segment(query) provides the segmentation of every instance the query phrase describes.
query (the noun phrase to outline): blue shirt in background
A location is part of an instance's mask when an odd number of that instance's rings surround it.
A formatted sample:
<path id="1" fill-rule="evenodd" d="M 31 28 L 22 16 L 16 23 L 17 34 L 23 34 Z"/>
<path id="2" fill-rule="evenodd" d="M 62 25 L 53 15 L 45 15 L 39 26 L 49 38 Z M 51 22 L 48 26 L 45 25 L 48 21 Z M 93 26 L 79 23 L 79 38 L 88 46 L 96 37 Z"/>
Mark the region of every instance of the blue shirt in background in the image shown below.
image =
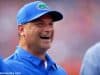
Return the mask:
<path id="1" fill-rule="evenodd" d="M 97 43 L 97 44 L 91 47 L 86 53 L 83 60 L 81 68 L 80 75 L 100 75 L 100 43 Z"/>

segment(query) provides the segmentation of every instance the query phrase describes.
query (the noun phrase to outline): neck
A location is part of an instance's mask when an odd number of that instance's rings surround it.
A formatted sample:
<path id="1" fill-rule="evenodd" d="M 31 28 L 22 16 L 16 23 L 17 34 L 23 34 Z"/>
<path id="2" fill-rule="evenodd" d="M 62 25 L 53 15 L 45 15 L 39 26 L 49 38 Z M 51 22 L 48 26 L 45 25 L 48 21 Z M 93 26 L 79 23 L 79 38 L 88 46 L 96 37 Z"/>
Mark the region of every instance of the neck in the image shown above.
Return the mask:
<path id="1" fill-rule="evenodd" d="M 25 44 L 19 43 L 19 46 L 27 51 L 33 55 L 34 55 L 38 57 L 43 60 L 46 60 L 45 56 L 46 52 L 46 50 L 44 49 L 36 48 L 32 46 L 32 47 L 29 46 Z"/>

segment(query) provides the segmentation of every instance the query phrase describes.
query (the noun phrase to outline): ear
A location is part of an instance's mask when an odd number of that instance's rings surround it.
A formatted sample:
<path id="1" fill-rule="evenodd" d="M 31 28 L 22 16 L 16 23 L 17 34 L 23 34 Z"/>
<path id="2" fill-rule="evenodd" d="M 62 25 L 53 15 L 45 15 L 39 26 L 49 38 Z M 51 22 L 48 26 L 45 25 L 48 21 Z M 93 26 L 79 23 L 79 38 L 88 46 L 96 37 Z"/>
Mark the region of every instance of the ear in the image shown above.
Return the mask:
<path id="1" fill-rule="evenodd" d="M 24 34 L 24 27 L 25 26 L 21 25 L 19 26 L 18 27 L 18 32 L 22 37 Z"/>

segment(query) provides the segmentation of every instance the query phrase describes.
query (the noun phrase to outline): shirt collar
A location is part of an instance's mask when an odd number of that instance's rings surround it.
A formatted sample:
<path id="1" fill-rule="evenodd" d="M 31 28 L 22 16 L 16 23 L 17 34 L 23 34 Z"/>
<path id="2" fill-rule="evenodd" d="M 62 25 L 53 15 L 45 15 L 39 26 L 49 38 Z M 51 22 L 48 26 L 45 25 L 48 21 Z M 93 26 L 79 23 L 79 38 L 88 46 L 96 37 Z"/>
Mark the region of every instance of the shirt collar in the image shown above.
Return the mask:
<path id="1" fill-rule="evenodd" d="M 57 69 L 57 65 L 51 58 L 48 54 L 46 54 L 46 58 L 48 63 L 48 66 L 55 70 Z"/>
<path id="2" fill-rule="evenodd" d="M 39 66 L 43 60 L 42 60 L 36 56 L 34 56 L 34 55 L 30 53 L 26 50 L 18 46 L 17 47 L 15 53 L 17 53 L 20 58 L 23 58 L 35 65 Z M 50 57 L 47 53 L 46 55 L 47 63 L 48 63 L 48 67 L 50 67 L 54 69 L 54 70 L 58 68 L 57 67 L 55 63 Z"/>

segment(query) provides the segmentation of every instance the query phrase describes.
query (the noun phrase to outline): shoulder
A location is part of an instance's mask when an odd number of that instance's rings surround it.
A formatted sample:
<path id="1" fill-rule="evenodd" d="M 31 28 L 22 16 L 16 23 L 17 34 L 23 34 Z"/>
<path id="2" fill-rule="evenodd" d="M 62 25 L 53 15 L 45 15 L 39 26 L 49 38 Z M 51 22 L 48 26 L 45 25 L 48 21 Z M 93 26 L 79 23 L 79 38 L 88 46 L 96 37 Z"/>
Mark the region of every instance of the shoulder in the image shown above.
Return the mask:
<path id="1" fill-rule="evenodd" d="M 8 57 L 4 59 L 4 63 L 11 67 L 18 67 L 23 65 L 23 63 L 19 61 L 15 54 L 13 54 Z"/>
<path id="2" fill-rule="evenodd" d="M 25 68 L 25 64 L 22 63 L 22 62 L 12 59 L 6 59 L 8 60 L 4 60 L 4 66 L 3 70 L 7 72 L 18 73 L 19 74 L 24 73 L 25 70 L 26 72 Z"/>
<path id="3" fill-rule="evenodd" d="M 99 66 L 100 58 L 100 43 L 96 43 L 96 44 L 90 47 L 86 52 L 84 56 L 84 58 L 81 66 L 80 75 L 99 75 L 100 65 Z"/>
<path id="4" fill-rule="evenodd" d="M 99 56 L 100 58 L 100 43 L 96 43 L 96 44 L 92 46 L 86 51 L 85 56 L 86 57 L 93 56 L 91 57 Z"/>
<path id="5" fill-rule="evenodd" d="M 14 55 L 16 54 L 13 54 L 3 60 L 4 63 L 7 68 L 8 66 L 8 70 L 16 71 L 14 70 L 17 69 L 15 70 L 20 69 L 21 69 L 21 68 L 23 65 L 23 63 L 17 60 L 16 56 Z M 19 69 L 19 67 L 20 67 L 20 68 Z"/>
<path id="6" fill-rule="evenodd" d="M 90 50 L 99 52 L 98 51 L 100 52 L 99 50 L 100 48 L 100 42 L 99 42 L 95 44 L 88 49 Z"/>
<path id="7" fill-rule="evenodd" d="M 97 66 L 98 66 L 100 61 L 100 43 L 96 43 L 96 44 L 90 47 L 86 52 L 84 56 L 83 63 L 84 64 L 91 65 L 94 66 L 92 65 Z"/>

